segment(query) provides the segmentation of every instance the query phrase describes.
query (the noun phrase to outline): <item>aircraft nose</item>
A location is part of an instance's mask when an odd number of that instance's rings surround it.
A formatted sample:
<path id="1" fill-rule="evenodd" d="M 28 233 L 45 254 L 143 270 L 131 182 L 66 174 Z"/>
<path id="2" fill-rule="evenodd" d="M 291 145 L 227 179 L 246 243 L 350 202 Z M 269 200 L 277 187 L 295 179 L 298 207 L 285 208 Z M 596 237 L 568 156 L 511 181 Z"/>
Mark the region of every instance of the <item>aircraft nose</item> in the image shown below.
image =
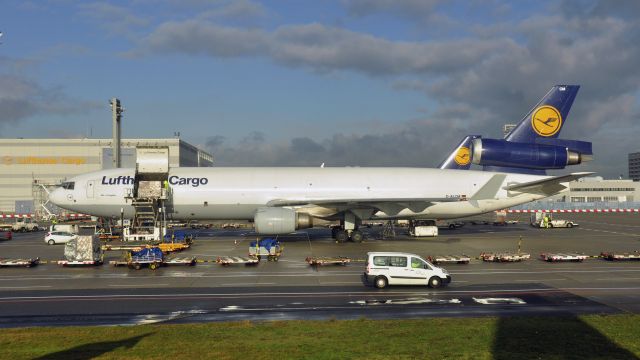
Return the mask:
<path id="1" fill-rule="evenodd" d="M 56 188 L 56 189 L 52 191 L 49 195 L 49 201 L 54 204 L 59 206 L 64 204 L 66 198 L 64 192 L 62 188 Z"/>

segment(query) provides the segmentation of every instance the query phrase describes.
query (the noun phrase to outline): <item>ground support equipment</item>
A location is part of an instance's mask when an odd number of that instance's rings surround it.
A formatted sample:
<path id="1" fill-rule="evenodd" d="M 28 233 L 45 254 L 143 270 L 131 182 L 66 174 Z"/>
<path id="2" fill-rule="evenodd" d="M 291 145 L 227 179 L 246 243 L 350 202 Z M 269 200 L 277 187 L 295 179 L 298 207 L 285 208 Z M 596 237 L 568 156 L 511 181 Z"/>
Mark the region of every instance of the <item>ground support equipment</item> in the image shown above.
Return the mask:
<path id="1" fill-rule="evenodd" d="M 196 258 L 194 257 L 172 257 L 174 258 L 170 258 L 163 260 L 162 265 L 170 266 L 175 265 L 194 266 L 196 263 Z"/>
<path id="2" fill-rule="evenodd" d="M 308 264 L 312 266 L 335 265 L 345 265 L 351 262 L 351 259 L 347 257 L 307 257 L 305 260 Z"/>
<path id="3" fill-rule="evenodd" d="M 267 257 L 268 261 L 277 261 L 282 254 L 283 249 L 279 242 L 275 239 L 269 238 L 265 238 L 258 241 L 251 241 L 249 248 L 249 257 L 256 257 L 259 261 L 263 257 Z"/>
<path id="4" fill-rule="evenodd" d="M 30 267 L 35 266 L 39 264 L 40 260 L 39 258 L 19 259 L 11 259 L 8 258 L 4 259 L 0 259 L 0 267 Z"/>
<path id="5" fill-rule="evenodd" d="M 64 260 L 60 260 L 56 262 L 57 264 L 66 267 L 74 267 L 79 266 L 77 267 L 88 266 L 98 266 L 103 264 L 103 260 L 94 260 L 74 261 Z"/>
<path id="6" fill-rule="evenodd" d="M 518 262 L 530 259 L 530 254 L 524 253 L 481 253 L 480 257 L 483 261 L 490 262 Z"/>
<path id="7" fill-rule="evenodd" d="M 590 257 L 587 255 L 575 253 L 542 253 L 540 256 L 541 259 L 548 262 L 581 262 Z"/>
<path id="8" fill-rule="evenodd" d="M 471 258 L 465 255 L 457 256 L 459 255 L 449 255 L 443 256 L 437 255 L 439 256 L 431 256 L 427 257 L 427 260 L 434 264 L 469 264 Z"/>
<path id="9" fill-rule="evenodd" d="M 631 253 L 621 253 L 607 252 L 603 252 L 601 253 L 601 257 L 607 260 L 614 261 L 634 261 L 632 260 L 639 261 L 640 259 L 640 252 L 636 251 L 635 251 Z"/>
<path id="10" fill-rule="evenodd" d="M 219 264 L 225 266 L 236 264 L 252 265 L 257 264 L 259 263 L 259 259 L 256 257 L 235 257 L 226 256 L 222 257 L 218 257 L 216 261 Z"/>

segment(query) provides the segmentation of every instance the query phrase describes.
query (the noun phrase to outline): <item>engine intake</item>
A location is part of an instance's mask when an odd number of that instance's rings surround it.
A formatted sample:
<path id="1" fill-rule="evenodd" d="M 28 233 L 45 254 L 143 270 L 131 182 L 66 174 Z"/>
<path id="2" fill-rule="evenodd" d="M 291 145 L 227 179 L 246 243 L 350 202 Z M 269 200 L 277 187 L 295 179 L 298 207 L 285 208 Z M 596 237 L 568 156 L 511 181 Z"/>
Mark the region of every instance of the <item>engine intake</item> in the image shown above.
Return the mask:
<path id="1" fill-rule="evenodd" d="M 581 154 L 577 152 L 569 150 L 565 147 L 561 146 L 530 143 L 509 142 L 504 140 L 492 139 L 474 139 L 472 143 L 472 162 L 476 165 L 514 167 L 532 169 L 562 169 L 568 165 L 574 165 L 582 163 L 583 159 Z"/>
<path id="2" fill-rule="evenodd" d="M 256 212 L 254 219 L 255 229 L 257 233 L 268 235 L 287 234 L 291 233 L 299 229 L 309 228 L 313 227 L 313 217 L 307 214 L 302 213 L 298 213 L 294 210 L 285 208 L 259 208 Z"/>

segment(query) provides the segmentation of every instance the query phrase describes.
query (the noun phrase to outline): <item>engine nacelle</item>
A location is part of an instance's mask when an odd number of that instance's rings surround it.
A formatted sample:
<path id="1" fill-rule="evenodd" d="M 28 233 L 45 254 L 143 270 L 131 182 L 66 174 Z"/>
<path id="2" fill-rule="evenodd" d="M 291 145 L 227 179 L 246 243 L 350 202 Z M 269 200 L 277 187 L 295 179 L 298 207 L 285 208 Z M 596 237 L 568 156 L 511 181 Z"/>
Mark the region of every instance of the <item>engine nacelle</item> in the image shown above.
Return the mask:
<path id="1" fill-rule="evenodd" d="M 313 227 L 313 217 L 303 213 L 298 213 L 294 210 L 285 208 L 258 208 L 254 217 L 254 223 L 256 232 L 262 234 L 269 235 L 288 234 L 300 229 Z"/>
<path id="2" fill-rule="evenodd" d="M 472 162 L 478 165 L 512 167 L 532 169 L 562 169 L 568 165 L 575 165 L 582 163 L 582 157 L 580 153 L 569 150 L 565 147 L 561 146 L 530 143 L 508 142 L 504 140 L 492 139 L 479 139 L 473 139 L 472 146 Z"/>

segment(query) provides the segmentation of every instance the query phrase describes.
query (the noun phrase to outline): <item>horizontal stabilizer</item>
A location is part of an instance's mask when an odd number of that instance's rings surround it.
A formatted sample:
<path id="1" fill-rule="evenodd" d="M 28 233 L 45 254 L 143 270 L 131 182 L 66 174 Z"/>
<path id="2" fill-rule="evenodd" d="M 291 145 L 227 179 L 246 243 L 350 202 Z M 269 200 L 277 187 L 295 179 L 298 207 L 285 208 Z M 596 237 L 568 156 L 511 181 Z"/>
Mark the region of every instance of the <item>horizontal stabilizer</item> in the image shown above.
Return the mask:
<path id="1" fill-rule="evenodd" d="M 594 172 L 580 172 L 576 173 L 543 179 L 530 182 L 509 185 L 503 188 L 508 191 L 514 191 L 518 192 L 551 195 L 559 192 L 565 189 L 566 187 L 560 183 L 569 182 L 584 177 L 589 176 L 594 174 Z"/>
<path id="2" fill-rule="evenodd" d="M 469 200 L 481 200 L 494 199 L 501 188 L 502 184 L 507 176 L 506 174 L 496 174 L 483 185 L 483 187 L 478 190 Z"/>

